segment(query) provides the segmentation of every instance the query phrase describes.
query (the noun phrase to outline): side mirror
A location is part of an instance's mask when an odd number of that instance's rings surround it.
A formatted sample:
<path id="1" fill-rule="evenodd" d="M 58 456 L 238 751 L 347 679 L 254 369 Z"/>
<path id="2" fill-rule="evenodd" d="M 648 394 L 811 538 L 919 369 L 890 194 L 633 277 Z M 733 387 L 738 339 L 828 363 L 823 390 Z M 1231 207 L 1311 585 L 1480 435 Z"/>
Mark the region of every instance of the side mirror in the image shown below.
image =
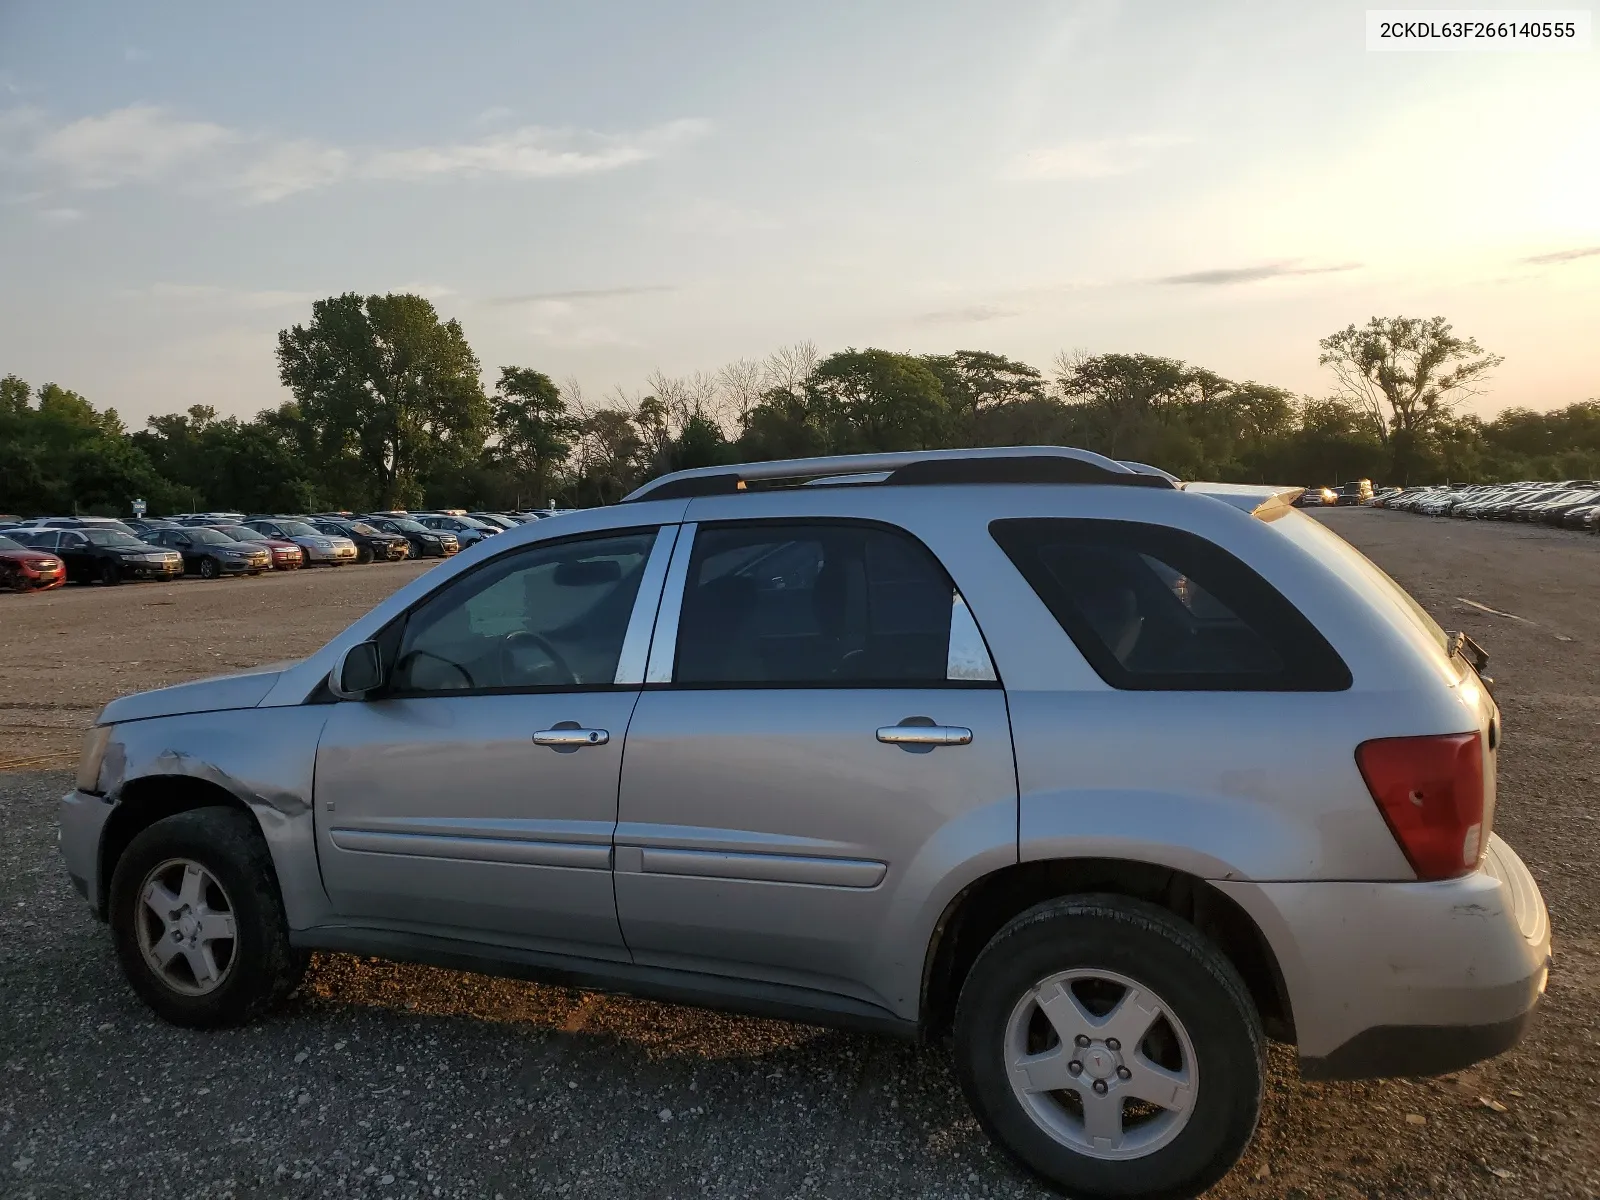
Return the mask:
<path id="1" fill-rule="evenodd" d="M 368 641 L 352 646 L 346 650 L 329 677 L 329 689 L 339 700 L 359 700 L 383 685 L 384 675 L 380 650 L 375 642 Z"/>

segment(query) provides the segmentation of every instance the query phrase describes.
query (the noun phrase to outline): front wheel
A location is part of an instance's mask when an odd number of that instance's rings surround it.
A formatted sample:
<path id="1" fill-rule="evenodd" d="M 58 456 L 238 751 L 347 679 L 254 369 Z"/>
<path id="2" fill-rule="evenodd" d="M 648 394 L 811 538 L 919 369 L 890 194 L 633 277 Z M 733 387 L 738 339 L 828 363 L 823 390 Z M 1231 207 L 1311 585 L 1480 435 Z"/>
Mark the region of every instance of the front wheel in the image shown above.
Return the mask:
<path id="1" fill-rule="evenodd" d="M 356 560 L 358 564 L 363 565 L 371 564 L 374 560 L 374 552 L 371 548 L 363 546 L 358 549 Z"/>
<path id="2" fill-rule="evenodd" d="M 129 983 L 150 1008 L 168 1022 L 195 1028 L 221 1028 L 245 1023 L 288 994 L 303 975 L 307 958 L 289 946 L 287 924 L 269 852 L 253 817 L 237 809 L 210 807 L 186 811 L 154 823 L 136 836 L 118 861 L 111 882 L 108 913 L 117 954 Z"/>
<path id="3" fill-rule="evenodd" d="M 1220 1179 L 1235 1163 L 1255 1130 L 1263 1088 L 1266 1046 L 1256 1010 L 1238 973 L 1194 928 L 1154 905 L 1117 896 L 1080 896 L 1044 902 L 1006 924 L 979 956 L 962 987 L 955 1022 L 956 1065 L 965 1093 L 987 1131 L 1024 1166 L 1074 1197 L 1195 1197 Z"/>
<path id="4" fill-rule="evenodd" d="M 107 586 L 116 586 L 122 582 L 121 571 L 115 563 L 105 560 L 100 567 L 100 581 Z"/>
<path id="5" fill-rule="evenodd" d="M 209 557 L 200 559 L 199 573 L 202 578 L 209 580 L 215 579 L 221 574 L 217 561 Z"/>

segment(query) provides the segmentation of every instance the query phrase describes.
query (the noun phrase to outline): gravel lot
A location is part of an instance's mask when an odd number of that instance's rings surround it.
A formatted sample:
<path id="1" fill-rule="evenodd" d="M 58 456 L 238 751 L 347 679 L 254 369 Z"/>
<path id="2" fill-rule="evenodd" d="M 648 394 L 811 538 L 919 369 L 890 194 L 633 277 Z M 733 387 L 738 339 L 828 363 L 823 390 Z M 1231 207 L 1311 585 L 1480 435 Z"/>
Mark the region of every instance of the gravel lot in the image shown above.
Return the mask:
<path id="1" fill-rule="evenodd" d="M 250 1029 L 202 1036 L 157 1024 L 119 980 L 107 937 L 71 889 L 54 855 L 54 799 L 71 784 L 66 771 L 13 770 L 0 776 L 0 1196 L 24 1197 L 500 1196 L 1040 1196 L 990 1148 L 956 1092 L 942 1051 L 855 1035 L 340 956 L 323 956 L 289 1009 Z M 1600 1194 L 1600 831 L 1594 799 L 1600 776 L 1600 538 L 1530 527 L 1449 522 L 1364 509 L 1322 515 L 1411 589 L 1450 628 L 1463 628 L 1488 647 L 1506 720 L 1497 827 L 1527 859 L 1553 912 L 1557 960 L 1541 1023 L 1517 1051 L 1470 1071 L 1431 1081 L 1310 1086 L 1299 1081 L 1290 1055 L 1277 1047 L 1261 1129 L 1244 1162 L 1211 1194 L 1228 1197 L 1592 1197 Z M 92 712 L 116 693 L 305 653 L 421 566 L 404 564 L 215 583 L 67 589 L 42 597 L 0 596 L 0 762 L 44 767 L 69 759 Z"/>

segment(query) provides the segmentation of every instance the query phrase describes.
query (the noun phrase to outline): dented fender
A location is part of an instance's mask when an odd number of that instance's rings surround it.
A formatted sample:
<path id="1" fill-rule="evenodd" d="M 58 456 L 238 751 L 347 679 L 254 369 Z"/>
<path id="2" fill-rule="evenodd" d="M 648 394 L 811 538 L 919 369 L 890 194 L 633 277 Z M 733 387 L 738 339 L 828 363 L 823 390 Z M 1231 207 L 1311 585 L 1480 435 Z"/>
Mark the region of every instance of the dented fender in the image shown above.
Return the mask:
<path id="1" fill-rule="evenodd" d="M 128 722 L 112 726 L 101 769 L 100 786 L 106 803 L 114 807 L 137 800 L 151 784 L 166 780 L 200 780 L 219 788 L 246 806 L 259 823 L 273 860 L 290 928 L 304 928 L 325 918 L 330 907 L 318 870 L 313 824 L 313 780 L 316 748 L 330 709 L 325 704 L 289 707 L 236 709 Z M 108 880 L 95 879 L 92 894 L 103 897 Z"/>

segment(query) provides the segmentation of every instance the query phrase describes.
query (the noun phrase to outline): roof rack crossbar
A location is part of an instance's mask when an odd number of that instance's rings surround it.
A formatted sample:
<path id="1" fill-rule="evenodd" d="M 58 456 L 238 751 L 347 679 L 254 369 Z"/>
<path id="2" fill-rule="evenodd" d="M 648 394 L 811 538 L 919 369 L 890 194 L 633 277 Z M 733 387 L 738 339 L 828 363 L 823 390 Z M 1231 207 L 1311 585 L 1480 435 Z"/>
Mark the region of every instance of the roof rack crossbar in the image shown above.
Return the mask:
<path id="1" fill-rule="evenodd" d="M 622 502 L 729 494 L 742 490 L 747 482 L 766 480 L 799 480 L 814 477 L 887 473 L 884 484 L 924 484 L 965 482 L 1090 483 L 1172 488 L 1166 477 L 1137 470 L 1094 452 L 1062 446 L 1017 446 L 830 456 L 700 468 L 669 473 L 634 490 Z"/>

